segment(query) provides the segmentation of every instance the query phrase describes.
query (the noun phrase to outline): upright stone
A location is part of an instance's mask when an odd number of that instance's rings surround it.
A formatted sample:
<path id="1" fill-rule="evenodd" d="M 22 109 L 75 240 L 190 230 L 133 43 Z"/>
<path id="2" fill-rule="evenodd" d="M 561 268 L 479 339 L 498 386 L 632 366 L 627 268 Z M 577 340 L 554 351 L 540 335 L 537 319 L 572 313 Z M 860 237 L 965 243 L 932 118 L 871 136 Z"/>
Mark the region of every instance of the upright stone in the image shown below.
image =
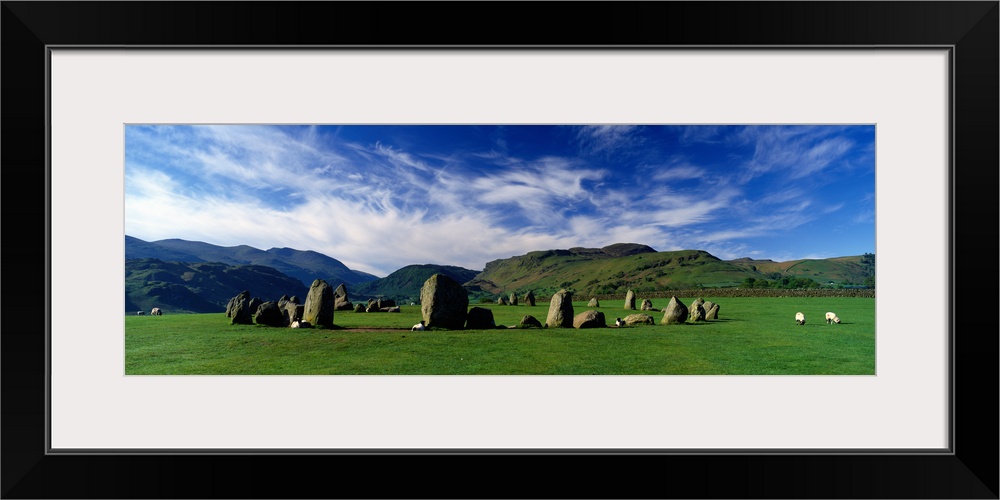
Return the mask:
<path id="1" fill-rule="evenodd" d="M 600 307 L 599 302 L 596 298 L 591 298 L 587 306 L 590 307 Z"/>
<path id="2" fill-rule="evenodd" d="M 683 303 L 674 296 L 670 300 L 667 306 L 663 309 L 664 314 L 660 324 L 682 324 L 687 320 L 688 314 L 688 309 Z"/>
<path id="3" fill-rule="evenodd" d="M 456 330 L 462 329 L 466 322 L 468 306 L 468 293 L 458 282 L 442 274 L 435 274 L 426 280 L 421 289 L 420 299 L 422 316 L 426 327 L 444 328 Z"/>
<path id="4" fill-rule="evenodd" d="M 636 310 L 636 298 L 634 293 L 632 290 L 628 290 L 626 295 L 624 307 L 625 310 Z"/>
<path id="5" fill-rule="evenodd" d="M 345 283 L 341 283 L 334 291 L 335 305 L 335 310 L 339 311 L 342 310 L 352 310 L 355 308 L 348 298 L 348 294 Z"/>
<path id="6" fill-rule="evenodd" d="M 252 312 L 250 309 L 250 295 L 248 291 L 244 290 L 230 301 L 230 310 L 228 314 L 231 319 L 231 324 L 253 324 Z"/>
<path id="7" fill-rule="evenodd" d="M 703 306 L 703 302 L 697 302 L 697 301 L 693 303 L 689 309 L 689 317 L 690 321 L 697 322 L 706 320 L 706 312 Z"/>
<path id="8" fill-rule="evenodd" d="M 650 299 L 647 298 L 642 300 L 640 308 L 641 310 L 650 311 L 654 310 Z"/>
<path id="9" fill-rule="evenodd" d="M 535 297 L 532 291 L 528 290 L 530 291 L 527 291 L 524 297 L 524 301 L 526 305 L 531 306 L 535 306 Z"/>
<path id="10" fill-rule="evenodd" d="M 311 285 L 306 298 L 304 306 L 303 319 L 312 325 L 324 328 L 329 328 L 333 327 L 335 306 L 334 289 L 325 280 L 317 279 Z"/>
<path id="11" fill-rule="evenodd" d="M 512 292 L 509 297 L 509 304 L 512 305 L 518 305 L 518 298 L 516 294 Z"/>
<path id="12" fill-rule="evenodd" d="M 546 322 L 549 328 L 562 327 L 568 328 L 573 326 L 574 312 L 572 302 L 572 293 L 563 289 L 551 296 Z"/>
<path id="13" fill-rule="evenodd" d="M 707 301 L 706 306 L 711 303 L 711 308 L 706 310 L 706 320 L 717 320 L 718 318 L 719 308 L 720 310 L 719 304 L 708 302 Z"/>
<path id="14" fill-rule="evenodd" d="M 492 329 L 496 327 L 496 325 L 493 314 L 491 309 L 480 307 L 473 307 L 468 311 L 467 318 L 467 322 L 465 326 L 468 329 Z"/>

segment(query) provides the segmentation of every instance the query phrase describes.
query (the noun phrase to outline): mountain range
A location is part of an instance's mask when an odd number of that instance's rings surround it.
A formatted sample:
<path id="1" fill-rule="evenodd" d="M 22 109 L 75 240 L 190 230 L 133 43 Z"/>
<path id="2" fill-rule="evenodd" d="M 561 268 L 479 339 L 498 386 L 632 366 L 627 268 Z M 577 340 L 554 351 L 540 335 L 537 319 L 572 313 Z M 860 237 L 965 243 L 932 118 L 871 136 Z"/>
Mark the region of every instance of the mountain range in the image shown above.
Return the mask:
<path id="1" fill-rule="evenodd" d="M 465 285 L 471 300 L 525 293 L 529 290 L 543 297 L 563 288 L 572 289 L 582 296 L 624 294 L 629 288 L 637 293 L 648 291 L 745 286 L 749 283 L 779 283 L 788 286 L 807 284 L 811 286 L 852 284 L 861 283 L 874 274 L 874 256 L 870 254 L 826 259 L 804 259 L 781 262 L 744 258 L 726 261 L 701 250 L 657 251 L 649 246 L 633 243 L 619 243 L 600 248 L 574 248 L 533 251 L 523 255 L 488 262 L 481 271 L 446 265 L 426 264 L 405 266 L 383 278 L 350 269 L 338 260 L 316 252 L 274 247 L 265 251 L 247 246 L 222 247 L 201 242 L 173 239 L 150 242 L 126 236 L 126 311 L 146 310 L 155 307 L 182 312 L 221 312 L 230 298 L 245 289 L 265 300 L 276 300 L 282 295 L 304 295 L 314 279 L 323 279 L 334 286 L 344 283 L 352 301 L 365 301 L 369 298 L 389 298 L 406 303 L 418 300 L 421 286 L 433 274 L 442 273 Z"/>

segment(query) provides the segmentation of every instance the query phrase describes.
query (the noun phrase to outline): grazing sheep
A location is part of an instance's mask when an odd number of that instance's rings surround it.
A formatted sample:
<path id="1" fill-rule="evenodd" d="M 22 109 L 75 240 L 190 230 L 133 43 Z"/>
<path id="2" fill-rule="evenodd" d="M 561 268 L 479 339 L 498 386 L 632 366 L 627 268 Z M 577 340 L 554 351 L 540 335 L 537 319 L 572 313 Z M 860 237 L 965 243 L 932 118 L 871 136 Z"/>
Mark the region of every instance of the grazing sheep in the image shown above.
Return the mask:
<path id="1" fill-rule="evenodd" d="M 153 315 L 157 316 L 162 315 L 162 312 L 160 308 L 153 307 L 151 311 L 151 315 Z"/>
<path id="2" fill-rule="evenodd" d="M 411 326 L 411 331 L 423 331 L 426 329 L 424 320 L 422 320 L 417 324 L 412 327 Z"/>
<path id="3" fill-rule="evenodd" d="M 805 317 L 803 313 L 798 311 L 795 315 L 795 321 L 797 325 L 801 325 L 805 324 Z"/>
<path id="4" fill-rule="evenodd" d="M 308 322 L 302 319 L 294 321 L 290 324 L 290 328 L 310 328 L 312 325 Z"/>
<path id="5" fill-rule="evenodd" d="M 624 325 L 624 322 L 622 318 L 616 318 L 615 322 L 615 326 L 618 327 L 620 327 Z"/>
<path id="6" fill-rule="evenodd" d="M 138 313 L 135 313 L 139 316 L 141 316 L 145 315 L 144 311 L 140 311 L 142 310 L 136 312 Z"/>
<path id="7" fill-rule="evenodd" d="M 832 312 L 828 312 L 825 314 L 826 322 L 829 324 L 838 324 L 842 321 L 840 319 L 835 313 Z"/>

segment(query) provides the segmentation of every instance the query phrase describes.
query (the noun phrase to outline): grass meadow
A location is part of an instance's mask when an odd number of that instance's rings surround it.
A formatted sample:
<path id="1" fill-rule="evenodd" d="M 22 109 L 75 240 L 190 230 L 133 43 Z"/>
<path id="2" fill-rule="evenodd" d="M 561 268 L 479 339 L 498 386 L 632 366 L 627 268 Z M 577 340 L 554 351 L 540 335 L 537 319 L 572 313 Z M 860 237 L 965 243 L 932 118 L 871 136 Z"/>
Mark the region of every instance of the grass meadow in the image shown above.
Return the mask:
<path id="1" fill-rule="evenodd" d="M 875 375 L 875 299 L 846 297 L 827 298 L 801 297 L 716 298 L 707 295 L 703 298 L 720 304 L 720 320 L 678 325 L 658 325 L 662 312 L 647 311 L 658 324 L 578 330 L 573 328 L 409 331 L 409 327 L 421 320 L 420 306 L 402 306 L 402 313 L 361 313 L 337 311 L 333 329 L 274 328 L 257 325 L 230 325 L 224 313 L 125 317 L 125 374 L 130 375 L 635 375 Z M 537 306 L 469 305 L 490 308 L 498 325 L 515 325 L 528 313 L 544 323 L 549 304 L 540 302 Z M 637 311 L 624 311 L 624 301 L 605 302 L 598 308 L 612 326 L 615 319 Z M 843 323 L 830 325 L 823 319 L 825 311 L 835 311 Z M 793 315 L 800 310 L 807 316 L 806 325 L 796 326 Z M 588 309 L 584 302 L 574 302 L 575 314 Z M 652 301 L 656 308 L 665 306 L 667 300 Z M 680 298 L 687 305 L 694 298 Z"/>

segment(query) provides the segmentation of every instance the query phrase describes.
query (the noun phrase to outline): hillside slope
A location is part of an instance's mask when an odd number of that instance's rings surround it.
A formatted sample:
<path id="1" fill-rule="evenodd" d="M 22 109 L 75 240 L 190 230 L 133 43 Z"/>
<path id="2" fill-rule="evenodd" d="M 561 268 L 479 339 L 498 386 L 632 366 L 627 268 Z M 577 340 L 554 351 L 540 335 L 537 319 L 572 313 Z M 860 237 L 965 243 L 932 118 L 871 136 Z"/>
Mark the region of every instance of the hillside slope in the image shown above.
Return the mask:
<path id="1" fill-rule="evenodd" d="M 426 280 L 434 274 L 443 274 L 453 279 L 459 283 L 464 283 L 474 278 L 480 272 L 455 266 L 424 264 L 405 266 L 383 278 L 359 285 L 353 288 L 348 287 L 349 296 L 355 301 L 365 301 L 370 298 L 386 298 L 406 302 L 414 302 L 419 300 L 420 290 Z"/>
<path id="2" fill-rule="evenodd" d="M 132 313 L 139 310 L 147 311 L 156 306 L 167 312 L 197 313 L 224 312 L 229 300 L 244 290 L 264 300 L 276 300 L 283 295 L 297 295 L 304 301 L 308 288 L 298 280 L 267 266 L 245 265 L 233 266 L 216 262 L 201 262 L 191 263 L 162 261 L 158 259 L 128 259 L 125 264 L 125 312 Z"/>
<path id="3" fill-rule="evenodd" d="M 125 241 L 126 260 L 142 258 L 154 258 L 165 261 L 184 262 L 215 262 L 232 265 L 254 265 L 271 267 L 288 276 L 298 279 L 303 285 L 308 286 L 316 279 L 322 279 L 335 284 L 344 283 L 351 285 L 363 283 L 377 279 L 374 275 L 350 269 L 338 260 L 317 252 L 297 250 L 289 248 L 272 248 L 266 251 L 245 245 L 224 247 L 202 242 L 177 239 L 169 239 L 147 242 L 137 238 L 126 236 Z"/>

